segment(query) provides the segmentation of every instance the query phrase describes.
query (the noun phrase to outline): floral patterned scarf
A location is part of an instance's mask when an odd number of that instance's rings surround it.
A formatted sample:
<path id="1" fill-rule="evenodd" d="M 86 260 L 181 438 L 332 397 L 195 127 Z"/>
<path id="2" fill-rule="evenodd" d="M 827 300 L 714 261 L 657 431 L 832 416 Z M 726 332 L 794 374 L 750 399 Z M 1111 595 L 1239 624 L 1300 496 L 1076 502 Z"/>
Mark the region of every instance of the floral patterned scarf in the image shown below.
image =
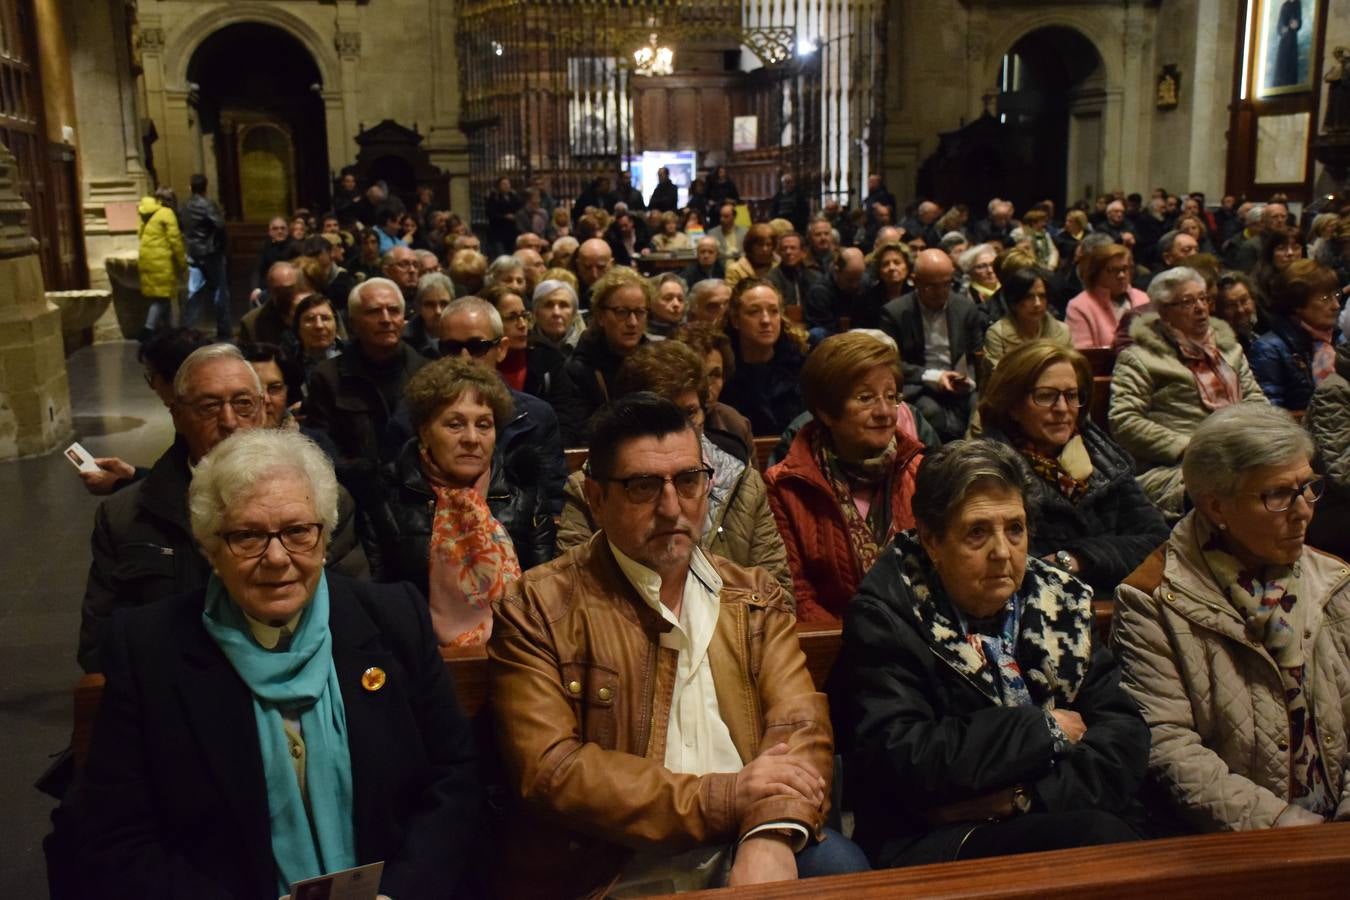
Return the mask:
<path id="1" fill-rule="evenodd" d="M 1315 384 L 1321 384 L 1326 377 L 1335 372 L 1335 361 L 1334 334 L 1333 329 L 1314 329 L 1301 319 L 1295 320 L 1312 339 L 1311 369 Z"/>
<path id="2" fill-rule="evenodd" d="M 1226 549 L 1221 532 L 1211 527 L 1206 519 L 1197 515 L 1197 537 L 1203 557 L 1217 584 L 1244 620 L 1247 636 L 1264 647 L 1278 666 L 1284 688 L 1290 733 L 1291 803 L 1325 817 L 1335 811 L 1335 800 L 1329 789 L 1320 753 L 1316 723 L 1304 692 L 1305 661 L 1301 632 L 1293 616 L 1299 597 L 1300 563 L 1289 566 L 1267 566 L 1259 573 L 1250 572 Z"/>
<path id="3" fill-rule="evenodd" d="M 1164 325 L 1177 348 L 1181 361 L 1191 372 L 1195 380 L 1201 403 L 1210 411 L 1218 410 L 1241 400 L 1239 379 L 1236 372 L 1219 351 L 1212 328 L 1199 340 L 1189 338 L 1174 328 Z"/>
<path id="4" fill-rule="evenodd" d="M 430 540 L 429 567 L 429 604 L 433 627 L 441 645 L 465 646 L 485 643 L 492 629 L 492 602 L 504 596 L 509 585 L 521 578 L 521 570 L 513 544 L 504 526 L 492 515 L 485 498 L 491 470 L 485 471 L 473 488 L 454 487 L 423 446 L 420 451 L 422 470 L 436 498 Z"/>
<path id="5" fill-rule="evenodd" d="M 885 450 L 876 456 L 857 462 L 843 460 L 835 453 L 825 429 L 816 427 L 811 436 L 813 457 L 833 491 L 852 546 L 856 572 L 860 578 L 868 572 L 876 561 L 881 546 L 888 542 L 893 535 L 890 503 L 898 441 L 893 437 Z M 854 498 L 856 491 L 871 491 L 873 496 L 865 519 L 859 511 Z"/>
<path id="6" fill-rule="evenodd" d="M 1070 503 L 1076 503 L 1086 495 L 1093 470 L 1090 457 L 1083 445 L 1081 435 L 1075 434 L 1056 457 L 1049 456 L 1039 451 L 1032 442 L 1021 436 L 1013 438 L 1014 446 L 1024 457 L 1036 475 L 1059 490 Z"/>

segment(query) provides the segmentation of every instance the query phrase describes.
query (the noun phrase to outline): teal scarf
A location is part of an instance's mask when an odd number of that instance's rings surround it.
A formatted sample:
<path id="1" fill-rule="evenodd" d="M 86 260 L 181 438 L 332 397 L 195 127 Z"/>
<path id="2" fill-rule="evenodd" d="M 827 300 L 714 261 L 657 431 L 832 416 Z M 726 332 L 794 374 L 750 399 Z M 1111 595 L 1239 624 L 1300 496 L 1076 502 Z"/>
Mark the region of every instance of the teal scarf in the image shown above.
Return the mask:
<path id="1" fill-rule="evenodd" d="M 271 842 L 281 893 L 289 893 L 290 883 L 357 865 L 352 817 L 352 781 L 345 709 L 333 662 L 326 577 L 321 574 L 314 596 L 301 618 L 286 652 L 267 651 L 256 643 L 244 616 L 215 575 L 209 578 L 202 624 L 251 691 L 268 799 Z M 306 752 L 306 789 L 308 809 L 301 795 L 283 725 L 282 709 L 297 709 Z"/>

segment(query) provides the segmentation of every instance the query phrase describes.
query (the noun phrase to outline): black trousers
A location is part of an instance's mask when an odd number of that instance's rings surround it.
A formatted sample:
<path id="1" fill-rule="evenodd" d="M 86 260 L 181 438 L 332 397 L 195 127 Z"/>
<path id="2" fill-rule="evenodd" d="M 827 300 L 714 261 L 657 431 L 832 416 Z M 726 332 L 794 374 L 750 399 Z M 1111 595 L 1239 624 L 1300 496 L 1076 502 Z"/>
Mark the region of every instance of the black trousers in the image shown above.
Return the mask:
<path id="1" fill-rule="evenodd" d="M 1124 818 L 1094 809 L 1060 813 L 1032 813 L 994 822 L 970 823 L 942 828 L 897 846 L 883 847 L 874 862 L 877 868 L 908 866 L 1135 841 L 1142 837 Z"/>

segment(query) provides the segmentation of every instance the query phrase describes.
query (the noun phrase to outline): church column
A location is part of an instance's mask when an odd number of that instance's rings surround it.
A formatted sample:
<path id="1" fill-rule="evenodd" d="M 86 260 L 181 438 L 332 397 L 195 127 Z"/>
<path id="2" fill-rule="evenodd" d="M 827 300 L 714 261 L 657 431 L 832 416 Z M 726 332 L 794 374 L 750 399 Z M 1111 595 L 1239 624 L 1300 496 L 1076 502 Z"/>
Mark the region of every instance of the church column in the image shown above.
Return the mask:
<path id="1" fill-rule="evenodd" d="M 168 109 L 166 105 L 165 76 L 163 69 L 163 58 L 165 42 L 165 33 L 158 16 L 144 16 L 141 21 L 136 37 L 141 57 L 143 70 L 142 81 L 145 114 L 155 126 L 158 138 L 151 147 L 151 157 L 155 180 L 159 185 L 171 184 L 173 176 L 168 151 L 170 140 L 168 132 Z"/>
<path id="2" fill-rule="evenodd" d="M 1153 187 L 1149 184 L 1151 172 L 1149 147 L 1152 118 L 1153 86 L 1151 82 L 1153 50 L 1152 30 L 1154 26 L 1154 16 L 1140 5 L 1132 5 L 1125 10 L 1121 37 L 1124 51 L 1123 64 L 1120 130 L 1116 132 L 1114 141 L 1108 131 L 1107 144 L 1117 143 L 1119 155 L 1119 182 L 1109 182 L 1105 187 L 1109 190 L 1121 187 L 1128 191 L 1137 190 L 1145 194 Z"/>
<path id="3" fill-rule="evenodd" d="M 425 147 L 431 162 L 449 175 L 450 207 L 465 218 L 469 217 L 471 206 L 469 186 L 470 164 L 467 138 L 459 127 L 462 98 L 456 36 L 457 16 L 455 4 L 432 2 L 431 7 L 431 27 L 434 35 L 433 44 L 439 51 L 432 54 L 432 119 Z"/>
<path id="4" fill-rule="evenodd" d="M 327 124 L 330 166 L 336 172 L 354 161 L 357 149 L 355 139 L 361 130 L 358 110 L 360 89 L 359 69 L 362 50 L 362 30 L 357 4 L 348 0 L 337 3 L 335 46 L 339 59 L 340 84 L 336 85 L 324 85 L 323 97 Z"/>
<path id="5" fill-rule="evenodd" d="M 29 207 L 18 194 L 13 183 L 16 162 L 9 150 L 0 144 L 0 460 L 42 453 L 59 446 L 72 432 L 70 402 L 59 310 L 46 299 L 37 243 L 24 226 Z"/>

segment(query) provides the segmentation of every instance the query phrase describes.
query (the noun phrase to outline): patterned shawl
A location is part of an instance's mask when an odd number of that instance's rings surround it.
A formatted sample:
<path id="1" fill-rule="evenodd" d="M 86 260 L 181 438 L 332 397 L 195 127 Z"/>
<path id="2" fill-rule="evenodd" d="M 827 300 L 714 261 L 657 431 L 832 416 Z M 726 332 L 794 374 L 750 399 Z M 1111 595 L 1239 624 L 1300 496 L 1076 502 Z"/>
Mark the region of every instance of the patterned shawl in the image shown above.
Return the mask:
<path id="1" fill-rule="evenodd" d="M 473 488 L 454 487 L 423 446 L 420 451 L 422 470 L 435 496 L 429 558 L 429 604 L 433 627 L 441 645 L 462 646 L 486 643 L 492 627 L 491 602 L 504 596 L 510 584 L 520 579 L 521 569 L 509 534 L 491 513 L 485 498 L 491 470 L 485 471 Z"/>
<path id="2" fill-rule="evenodd" d="M 1242 400 L 1238 375 L 1220 353 L 1212 328 L 1207 329 L 1205 335 L 1198 340 L 1190 338 L 1160 320 L 1176 346 L 1182 363 L 1192 372 L 1201 402 L 1207 410 L 1214 411 Z"/>
<path id="3" fill-rule="evenodd" d="M 811 435 L 812 454 L 820 470 L 832 488 L 852 546 L 856 572 L 860 578 L 871 569 L 879 554 L 879 550 L 892 536 L 892 517 L 890 505 L 898 443 L 894 437 L 880 455 L 858 462 L 842 460 L 834 450 L 826 428 L 816 428 Z M 873 495 L 865 520 L 859 512 L 854 500 L 855 491 L 871 491 Z"/>

